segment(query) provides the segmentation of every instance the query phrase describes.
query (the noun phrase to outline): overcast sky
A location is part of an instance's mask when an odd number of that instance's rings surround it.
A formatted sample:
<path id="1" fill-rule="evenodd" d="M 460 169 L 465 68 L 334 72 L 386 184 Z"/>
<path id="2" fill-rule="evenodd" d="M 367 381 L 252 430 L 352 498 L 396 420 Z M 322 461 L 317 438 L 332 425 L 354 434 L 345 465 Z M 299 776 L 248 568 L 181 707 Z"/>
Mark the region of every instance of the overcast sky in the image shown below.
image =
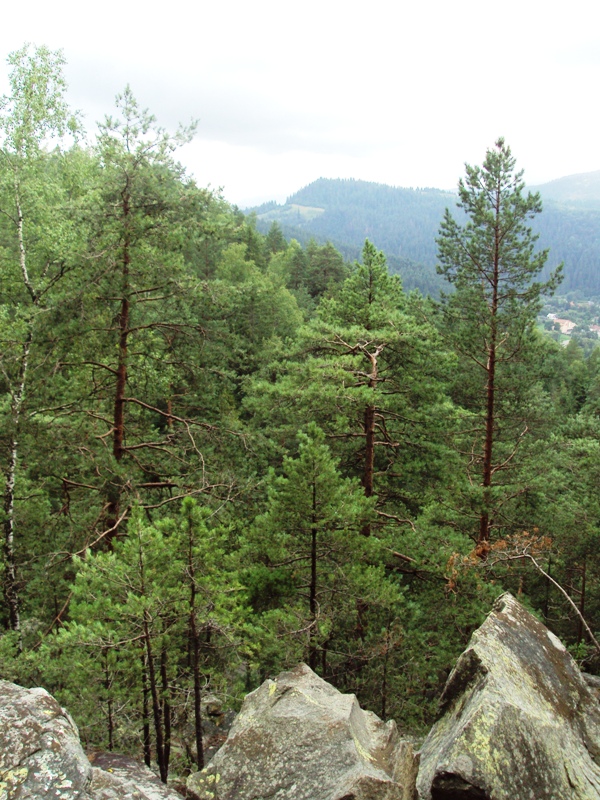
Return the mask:
<path id="1" fill-rule="evenodd" d="M 482 163 L 486 149 L 501 135 L 508 141 L 528 183 L 535 184 L 570 174 L 600 169 L 600 4 L 595 0 L 570 0 L 559 4 L 540 0 L 422 0 L 418 2 L 371 0 L 305 0 L 301 3 L 270 0 L 198 0 L 194 2 L 121 0 L 81 3 L 74 0 L 23 0 L 3 5 L 0 33 L 1 60 L 26 42 L 64 49 L 70 103 L 83 111 L 88 131 L 114 107 L 114 96 L 129 83 L 136 97 L 168 128 L 198 118 L 198 137 L 180 152 L 180 158 L 201 186 L 223 187 L 226 199 L 241 206 L 269 199 L 281 200 L 319 177 L 364 179 L 398 186 L 454 188 L 467 163 Z M 5 68 L 0 77 L 0 91 L 7 91 Z"/>

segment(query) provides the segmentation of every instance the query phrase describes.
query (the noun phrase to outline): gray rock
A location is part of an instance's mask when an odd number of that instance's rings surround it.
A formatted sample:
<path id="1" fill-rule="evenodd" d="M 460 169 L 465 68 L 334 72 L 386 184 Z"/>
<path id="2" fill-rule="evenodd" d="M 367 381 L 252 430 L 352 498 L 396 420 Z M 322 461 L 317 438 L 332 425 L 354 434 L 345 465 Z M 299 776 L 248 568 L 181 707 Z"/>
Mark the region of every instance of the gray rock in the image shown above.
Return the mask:
<path id="1" fill-rule="evenodd" d="M 582 675 L 587 685 L 596 699 L 600 700 L 600 677 L 583 672 L 582 671 Z"/>
<path id="2" fill-rule="evenodd" d="M 101 752 L 91 757 L 93 766 L 92 781 L 88 791 L 94 800 L 181 800 L 181 796 L 163 783 L 159 779 L 148 767 L 132 758 L 120 754 Z"/>
<path id="3" fill-rule="evenodd" d="M 80 798 L 87 798 L 86 789 L 91 780 L 92 769 L 79 741 L 78 731 L 72 719 L 43 688 L 28 689 L 0 680 L 0 800 L 24 799 L 31 800 L 56 798 L 62 800 L 76 800 Z"/>
<path id="4" fill-rule="evenodd" d="M 162 784 L 150 770 L 131 759 L 108 754 L 98 757 L 96 766 L 92 766 L 81 746 L 76 725 L 66 711 L 43 688 L 28 689 L 0 680 L 0 800 L 182 800 L 180 795 Z"/>
<path id="5" fill-rule="evenodd" d="M 442 715 L 431 731 L 422 748 L 417 786 L 420 800 L 596 800 L 600 797 L 600 706 L 585 682 L 576 664 L 559 640 L 508 593 L 496 601 L 492 612 L 477 631 L 449 677 L 441 699 Z"/>
<path id="6" fill-rule="evenodd" d="M 303 664 L 273 680 L 268 680 L 246 698 L 224 745 L 204 770 L 189 776 L 187 790 L 202 800 L 256 800 L 267 797 L 271 800 L 413 800 L 416 764 L 411 745 L 400 740 L 394 722 L 383 723 L 372 713 L 361 710 L 354 695 L 343 695 Z"/>
<path id="7" fill-rule="evenodd" d="M 233 710 L 224 708 L 221 700 L 214 695 L 203 695 L 201 704 L 204 762 L 208 763 L 225 742 L 236 715 Z M 179 735 L 182 746 L 182 751 L 187 755 L 190 763 L 197 764 L 197 754 L 195 736 L 195 726 L 192 719 L 188 717 L 187 721 L 179 728 Z"/>

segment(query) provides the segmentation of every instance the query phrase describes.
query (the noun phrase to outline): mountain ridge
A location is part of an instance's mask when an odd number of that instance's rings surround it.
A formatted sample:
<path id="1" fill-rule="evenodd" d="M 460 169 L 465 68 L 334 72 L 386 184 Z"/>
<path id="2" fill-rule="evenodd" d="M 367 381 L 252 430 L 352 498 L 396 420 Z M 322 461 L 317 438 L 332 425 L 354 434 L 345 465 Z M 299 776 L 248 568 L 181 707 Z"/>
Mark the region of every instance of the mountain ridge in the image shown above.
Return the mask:
<path id="1" fill-rule="evenodd" d="M 266 203 L 245 212 L 255 214 L 260 229 L 267 230 L 274 221 L 281 226 L 286 238 L 295 238 L 304 243 L 311 238 L 321 242 L 330 241 L 349 259 L 358 258 L 365 238 L 386 253 L 390 270 L 401 275 L 407 289 L 417 288 L 426 293 L 437 295 L 444 284 L 436 272 L 437 250 L 436 239 L 446 207 L 455 217 L 460 217 L 456 192 L 432 188 L 405 188 L 354 179 L 333 179 L 319 178 L 288 197 L 285 204 Z M 560 292 L 580 291 L 587 296 L 600 296 L 600 171 L 569 176 L 530 189 L 540 191 L 545 209 L 532 223 L 541 249 L 549 249 L 548 272 L 561 262 L 565 262 L 565 279 Z"/>
<path id="2" fill-rule="evenodd" d="M 539 191 L 544 199 L 567 205 L 585 206 L 600 209 L 600 170 L 590 172 L 580 173 L 564 176 L 536 186 L 528 187 L 532 190 Z"/>

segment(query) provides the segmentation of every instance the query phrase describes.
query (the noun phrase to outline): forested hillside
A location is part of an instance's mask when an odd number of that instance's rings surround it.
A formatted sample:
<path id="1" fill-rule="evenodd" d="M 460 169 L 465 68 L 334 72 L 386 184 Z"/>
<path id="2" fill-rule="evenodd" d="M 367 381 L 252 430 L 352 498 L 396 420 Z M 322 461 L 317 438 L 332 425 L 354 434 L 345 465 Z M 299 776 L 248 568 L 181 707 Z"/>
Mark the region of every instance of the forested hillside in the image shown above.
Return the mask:
<path id="1" fill-rule="evenodd" d="M 331 240 L 347 258 L 358 258 L 365 238 L 369 238 L 386 253 L 391 271 L 400 273 L 407 289 L 417 288 L 424 293 L 438 295 L 441 283 L 435 271 L 436 253 L 435 239 L 446 206 L 455 207 L 456 195 L 434 189 L 413 190 L 396 188 L 364 181 L 319 179 L 288 198 L 285 205 L 267 204 L 253 210 L 257 217 L 259 229 L 265 232 L 273 221 L 278 222 L 287 238 L 294 238 L 305 243 L 313 236 L 318 241 Z"/>
<path id="2" fill-rule="evenodd" d="M 438 257 L 448 295 L 441 304 L 407 288 L 389 269 L 375 230 L 362 230 L 360 258 L 350 263 L 331 243 L 287 241 L 277 223 L 265 232 L 216 192 L 197 186 L 175 159 L 192 130 L 168 134 L 125 88 L 113 111 L 86 140 L 66 102 L 61 57 L 43 48 L 23 49 L 10 57 L 11 90 L 0 111 L 0 451 L 3 591 L 0 607 L 0 675 L 25 686 L 43 685 L 70 709 L 88 746 L 133 753 L 156 765 L 163 779 L 203 764 L 202 698 L 214 694 L 230 709 L 266 677 L 303 660 L 341 690 L 355 692 L 363 705 L 415 732 L 429 725 L 449 669 L 498 594 L 510 588 L 565 640 L 587 670 L 600 671 L 596 640 L 600 624 L 599 472 L 600 466 L 600 348 L 586 358 L 574 340 L 564 349 L 537 329 L 536 318 L 543 300 L 560 282 L 533 244 L 529 224 L 544 217 L 538 196 L 526 192 L 507 144 L 500 140 L 484 156 L 481 167 L 469 167 L 460 188 L 462 214 L 442 213 L 448 197 L 429 189 L 407 194 L 402 209 L 425 208 L 439 238 Z M 426 240 L 414 214 L 413 239 L 416 249 Z"/>
<path id="3" fill-rule="evenodd" d="M 331 240 L 349 258 L 357 258 L 363 239 L 367 237 L 386 253 L 391 270 L 400 274 L 407 289 L 417 288 L 422 292 L 437 296 L 443 285 L 436 273 L 437 253 L 436 237 L 446 207 L 456 213 L 456 194 L 435 189 L 405 189 L 361 181 L 320 179 L 288 198 L 284 205 L 266 204 L 253 210 L 257 216 L 259 228 L 265 232 L 273 221 L 278 221 L 286 237 L 305 242 L 312 236 L 318 241 Z M 600 206 L 600 195 L 597 172 L 558 180 L 537 188 L 544 202 L 544 213 L 533 221 L 534 230 L 540 235 L 539 248 L 549 248 L 548 271 L 565 262 L 564 280 L 560 291 L 564 293 L 580 290 L 587 297 L 600 295 Z"/>
<path id="4" fill-rule="evenodd" d="M 600 209 L 600 171 L 584 173 L 566 176 L 538 186 L 531 187 L 532 191 L 540 191 L 546 200 L 577 208 Z"/>

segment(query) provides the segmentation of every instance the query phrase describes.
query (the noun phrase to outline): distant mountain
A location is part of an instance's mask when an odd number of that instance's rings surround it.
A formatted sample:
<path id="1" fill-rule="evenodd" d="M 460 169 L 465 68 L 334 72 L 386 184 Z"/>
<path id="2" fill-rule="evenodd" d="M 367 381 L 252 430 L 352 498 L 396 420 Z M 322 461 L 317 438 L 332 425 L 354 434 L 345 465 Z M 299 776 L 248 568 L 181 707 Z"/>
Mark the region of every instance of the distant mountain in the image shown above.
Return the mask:
<path id="1" fill-rule="evenodd" d="M 560 178 L 538 186 L 531 188 L 540 192 L 544 200 L 552 201 L 559 204 L 600 210 L 600 170 L 592 172 L 572 175 Z"/>
<path id="2" fill-rule="evenodd" d="M 540 244 L 550 250 L 549 265 L 553 267 L 562 261 L 565 266 L 565 279 L 559 290 L 560 293 L 578 291 L 587 298 L 600 296 L 600 171 L 563 177 L 532 188 L 540 192 L 543 201 L 544 211 L 535 221 L 535 226 L 540 235 Z"/>
<path id="3" fill-rule="evenodd" d="M 290 196 L 284 204 L 268 203 L 251 210 L 256 214 L 259 227 L 266 231 L 274 220 L 280 224 L 287 238 L 295 238 L 304 243 L 312 237 L 320 241 L 332 241 L 348 259 L 358 258 L 366 237 L 386 253 L 390 269 L 401 274 L 406 289 L 418 288 L 425 293 L 437 295 L 443 284 L 435 269 L 437 253 L 436 239 L 446 207 L 458 218 L 462 212 L 457 208 L 455 193 L 432 188 L 407 189 L 356 180 L 328 179 L 321 178 Z M 541 248 L 550 248 L 548 272 L 563 260 L 565 264 L 565 279 L 560 289 L 562 293 L 579 290 L 586 296 L 600 296 L 600 172 L 563 178 L 537 187 L 544 202 L 544 211 L 534 222 Z"/>
<path id="4" fill-rule="evenodd" d="M 437 231 L 446 207 L 455 207 L 456 199 L 455 194 L 435 189 L 408 189 L 354 180 L 331 180 L 319 179 L 288 198 L 287 204 L 297 207 L 309 207 L 313 209 L 311 217 L 304 225 L 317 235 L 328 235 L 335 230 L 336 238 L 362 247 L 365 238 L 371 239 L 376 246 L 391 255 L 404 257 L 419 263 L 434 264 L 436 255 L 435 235 L 431 237 L 431 231 Z M 323 209 L 322 213 L 314 214 L 316 208 Z"/>
<path id="5" fill-rule="evenodd" d="M 349 259 L 358 259 L 366 237 L 386 253 L 391 271 L 401 273 L 406 290 L 417 288 L 426 293 L 437 294 L 442 283 L 435 270 L 436 249 L 435 238 L 446 207 L 455 207 L 455 194 L 436 189 L 408 189 L 355 180 L 321 178 L 300 190 L 288 198 L 285 204 L 268 203 L 251 210 L 256 213 L 259 226 L 265 231 L 274 220 L 281 225 L 286 237 L 295 238 L 304 243 L 312 237 L 320 241 L 330 240 Z"/>

